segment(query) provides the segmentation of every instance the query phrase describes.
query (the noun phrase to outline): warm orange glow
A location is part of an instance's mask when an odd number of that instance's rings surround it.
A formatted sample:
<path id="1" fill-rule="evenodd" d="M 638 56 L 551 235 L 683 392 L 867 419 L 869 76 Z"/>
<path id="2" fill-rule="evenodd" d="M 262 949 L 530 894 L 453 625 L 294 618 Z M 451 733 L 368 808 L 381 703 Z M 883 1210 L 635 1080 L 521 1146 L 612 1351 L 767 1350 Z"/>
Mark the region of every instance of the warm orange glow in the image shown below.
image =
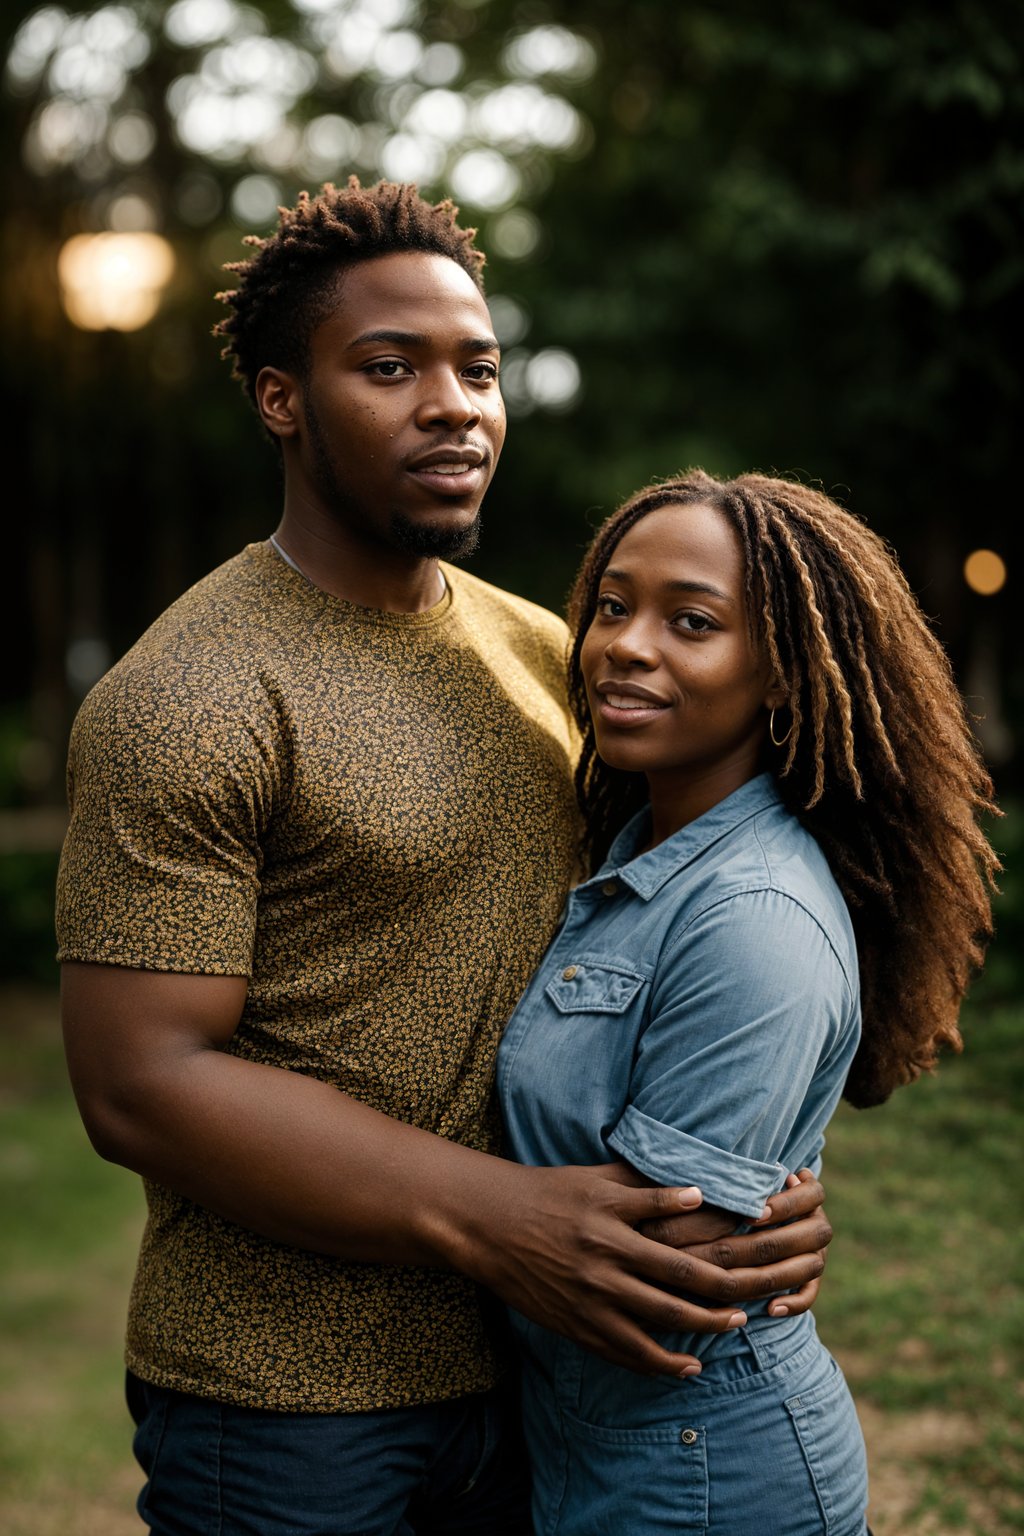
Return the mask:
<path id="1" fill-rule="evenodd" d="M 64 308 L 73 323 L 83 329 L 132 331 L 143 326 L 156 314 L 163 290 L 174 271 L 174 254 L 166 239 L 154 233 L 108 233 L 76 235 L 67 241 L 58 255 L 58 271 Z"/>
<path id="2" fill-rule="evenodd" d="M 993 595 L 1002 589 L 1006 581 L 1007 573 L 1005 562 L 996 552 L 986 549 L 978 549 L 969 555 L 964 566 L 964 577 L 967 584 L 972 590 L 982 595 Z"/>

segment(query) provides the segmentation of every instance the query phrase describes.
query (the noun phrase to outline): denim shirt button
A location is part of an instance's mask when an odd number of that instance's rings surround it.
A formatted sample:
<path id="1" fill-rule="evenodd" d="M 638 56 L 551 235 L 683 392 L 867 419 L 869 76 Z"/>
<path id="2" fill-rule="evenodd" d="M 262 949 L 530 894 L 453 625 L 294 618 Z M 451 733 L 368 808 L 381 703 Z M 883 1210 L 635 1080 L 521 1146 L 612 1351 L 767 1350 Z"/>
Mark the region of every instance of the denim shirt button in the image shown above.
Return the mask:
<path id="1" fill-rule="evenodd" d="M 686 1428 L 681 1431 L 680 1438 L 683 1445 L 690 1446 L 696 1443 L 698 1439 L 698 1432 L 691 1428 Z"/>
<path id="2" fill-rule="evenodd" d="M 618 883 L 614 880 L 607 880 L 602 884 L 601 889 L 603 895 L 609 897 L 616 894 L 618 890 Z"/>
<path id="3" fill-rule="evenodd" d="M 574 965 L 570 965 L 563 970 L 562 979 L 566 981 L 571 981 L 577 974 L 577 967 Z"/>

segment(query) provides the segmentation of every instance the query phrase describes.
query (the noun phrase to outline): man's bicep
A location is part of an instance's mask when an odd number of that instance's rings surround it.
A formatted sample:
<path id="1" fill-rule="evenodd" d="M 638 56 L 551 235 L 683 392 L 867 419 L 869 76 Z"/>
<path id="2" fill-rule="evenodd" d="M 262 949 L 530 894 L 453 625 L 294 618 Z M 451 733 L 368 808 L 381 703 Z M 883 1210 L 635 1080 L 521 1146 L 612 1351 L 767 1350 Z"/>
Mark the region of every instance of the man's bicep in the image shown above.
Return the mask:
<path id="1" fill-rule="evenodd" d="M 145 1114 L 148 1103 L 187 1057 L 199 1051 L 223 1049 L 235 1033 L 248 988 L 245 977 L 180 974 L 65 961 L 61 979 L 61 1014 L 69 1073 L 85 1124 L 98 1149 L 111 1156 L 128 1123 Z"/>
<path id="2" fill-rule="evenodd" d="M 60 959 L 133 969 L 232 975 L 250 971 L 262 867 L 262 840 L 274 800 L 273 754 L 255 731 L 216 701 L 196 697 L 195 685 L 172 698 L 159 691 L 157 679 L 114 670 L 88 698 L 74 726 L 70 758 L 71 816 L 58 876 L 56 917 Z M 154 713 L 162 728 L 151 728 Z"/>

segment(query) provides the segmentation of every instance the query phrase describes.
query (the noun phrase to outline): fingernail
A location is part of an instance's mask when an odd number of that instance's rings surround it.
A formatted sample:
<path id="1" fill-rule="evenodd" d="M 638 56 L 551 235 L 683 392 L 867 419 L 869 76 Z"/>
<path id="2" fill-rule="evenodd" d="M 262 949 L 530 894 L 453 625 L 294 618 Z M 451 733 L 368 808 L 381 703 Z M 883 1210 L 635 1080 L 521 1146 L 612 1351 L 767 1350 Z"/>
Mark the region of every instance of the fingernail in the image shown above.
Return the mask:
<path id="1" fill-rule="evenodd" d="M 679 1193 L 681 1204 L 688 1206 L 702 1203 L 703 1198 L 701 1189 L 692 1186 L 680 1189 Z"/>
<path id="2" fill-rule="evenodd" d="M 770 1314 L 774 1317 L 784 1317 L 789 1315 L 788 1307 L 781 1304 L 774 1304 L 769 1308 Z"/>
<path id="3" fill-rule="evenodd" d="M 747 1315 L 743 1311 L 733 1313 L 730 1317 L 728 1323 L 728 1327 L 735 1327 L 746 1323 L 747 1319 Z"/>
<path id="4" fill-rule="evenodd" d="M 772 1212 L 770 1206 L 765 1205 L 758 1219 L 764 1219 L 771 1216 Z"/>
<path id="5" fill-rule="evenodd" d="M 683 1378 L 699 1375 L 701 1371 L 700 1365 L 689 1365 L 680 1371 L 680 1376 Z"/>

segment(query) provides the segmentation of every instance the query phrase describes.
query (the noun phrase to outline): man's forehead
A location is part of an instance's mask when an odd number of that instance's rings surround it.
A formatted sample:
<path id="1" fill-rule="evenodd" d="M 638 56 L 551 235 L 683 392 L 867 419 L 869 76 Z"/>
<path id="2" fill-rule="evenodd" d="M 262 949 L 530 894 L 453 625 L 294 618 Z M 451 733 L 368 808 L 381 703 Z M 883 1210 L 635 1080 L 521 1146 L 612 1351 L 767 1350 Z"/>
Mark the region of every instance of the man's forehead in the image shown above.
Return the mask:
<path id="1" fill-rule="evenodd" d="M 447 327 L 456 316 L 465 316 L 475 334 L 489 334 L 491 328 L 486 303 L 471 276 L 448 256 L 423 252 L 399 252 L 373 257 L 340 270 L 330 319 L 336 327 L 355 332 L 389 329 L 421 332 L 442 323 Z"/>

